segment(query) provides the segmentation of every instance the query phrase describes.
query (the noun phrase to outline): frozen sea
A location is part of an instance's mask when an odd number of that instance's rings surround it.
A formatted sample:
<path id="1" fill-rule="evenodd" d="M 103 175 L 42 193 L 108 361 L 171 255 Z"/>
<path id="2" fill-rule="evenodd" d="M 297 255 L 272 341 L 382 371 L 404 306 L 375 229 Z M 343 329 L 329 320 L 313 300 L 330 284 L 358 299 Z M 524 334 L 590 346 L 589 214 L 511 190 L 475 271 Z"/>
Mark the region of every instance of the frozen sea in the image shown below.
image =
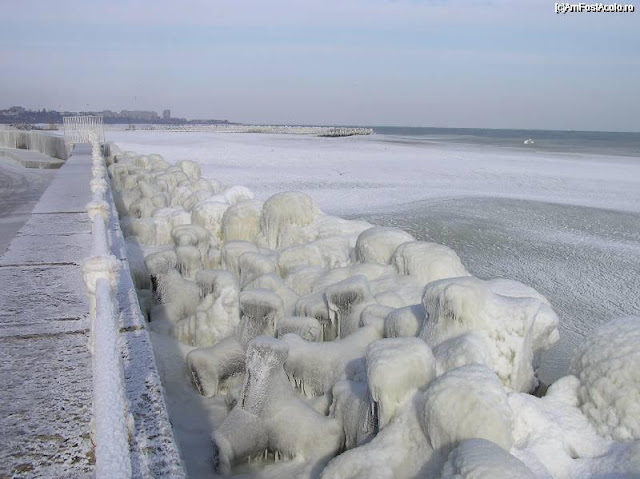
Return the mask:
<path id="1" fill-rule="evenodd" d="M 264 200 L 274 193 L 291 190 L 304 191 L 327 213 L 403 228 L 420 240 L 436 241 L 454 249 L 471 272 L 481 278 L 502 277 L 520 280 L 546 295 L 561 318 L 561 340 L 546 357 L 539 376 L 548 383 L 564 374 L 575 346 L 597 325 L 618 315 L 640 315 L 640 134 L 626 133 L 535 132 L 511 130 L 394 129 L 378 129 L 376 134 L 362 137 L 326 138 L 292 135 L 151 131 L 107 131 L 107 140 L 138 153 L 159 153 L 172 162 L 187 159 L 199 162 L 205 175 L 228 184 L 243 184 Z M 522 145 L 526 138 L 534 138 L 535 145 Z"/>

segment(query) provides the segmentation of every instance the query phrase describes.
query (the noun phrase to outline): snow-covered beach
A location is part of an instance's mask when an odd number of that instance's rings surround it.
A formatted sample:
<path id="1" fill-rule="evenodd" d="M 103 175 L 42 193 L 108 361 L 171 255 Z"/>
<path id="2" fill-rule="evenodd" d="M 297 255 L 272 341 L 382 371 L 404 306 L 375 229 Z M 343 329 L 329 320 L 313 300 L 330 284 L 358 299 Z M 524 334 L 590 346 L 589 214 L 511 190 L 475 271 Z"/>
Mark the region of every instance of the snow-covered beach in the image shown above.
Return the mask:
<path id="1" fill-rule="evenodd" d="M 565 373 L 573 350 L 595 326 L 622 314 L 640 314 L 640 187 L 640 158 L 629 156 L 539 151 L 524 147 L 500 147 L 440 141 L 418 141 L 386 135 L 332 139 L 293 135 L 147 131 L 110 131 L 107 137 L 123 149 L 146 154 L 158 153 L 171 162 L 186 159 L 200 163 L 203 176 L 249 187 L 261 201 L 282 191 L 305 191 L 324 212 L 401 228 L 422 240 L 433 241 L 452 247 L 472 273 L 482 278 L 503 277 L 519 280 L 545 293 L 560 316 L 561 340 L 546 356 L 539 376 L 548 383 Z"/>
<path id="2" fill-rule="evenodd" d="M 622 320 L 594 334 L 598 326 L 615 317 L 638 314 L 639 181 L 637 158 L 402 140 L 379 136 L 335 140 L 287 135 L 147 132 L 110 132 L 110 142 L 148 156 L 124 155 L 110 168 L 126 232 L 144 245 L 146 269 L 133 245 L 132 264 L 144 308 L 150 308 L 152 336 L 175 431 L 190 475 L 204 478 L 218 472 L 248 473 L 253 477 L 316 476 L 332 456 L 347 448 L 323 470 L 326 477 L 391 477 L 414 477 L 418 470 L 427 477 L 448 477 L 460 467 L 490 462 L 507 477 L 593 477 L 600 472 L 635 473 L 634 443 L 623 442 L 635 436 L 634 389 L 609 389 L 607 382 L 633 381 L 630 364 L 617 364 L 610 343 L 632 360 L 636 320 Z M 536 382 L 528 360 L 554 343 L 537 375 L 552 386 L 546 398 L 538 399 L 526 394 Z M 451 334 L 457 319 L 467 328 L 488 328 L 493 360 L 478 351 L 477 337 Z M 470 409 L 462 391 L 480 401 L 488 394 L 491 419 Z M 294 331 L 313 342 L 320 323 L 325 343 L 308 342 L 284 332 Z M 310 201 L 325 212 L 357 220 L 347 224 L 316 211 Z M 493 443 L 447 439 L 455 430 L 459 437 L 489 438 Z M 270 416 L 288 410 L 296 427 Z M 362 220 L 406 230 L 369 228 Z M 488 364 L 498 375 L 505 390 L 486 368 L 468 363 Z M 389 453 L 388 461 L 375 466 L 383 450 Z M 415 303 L 426 281 L 421 305 L 401 307 Z M 340 447 L 336 422 L 346 434 Z M 154 288 L 140 272 L 149 268 Z M 311 321 L 287 317 L 294 310 Z M 617 401 L 613 418 L 606 401 Z M 329 261 L 328 269 L 310 265 Z M 285 457 L 294 461 L 269 465 Z M 278 194 L 293 189 L 304 194 Z M 430 240 L 452 248 L 434 247 Z M 384 336 L 378 329 L 384 316 Z"/>

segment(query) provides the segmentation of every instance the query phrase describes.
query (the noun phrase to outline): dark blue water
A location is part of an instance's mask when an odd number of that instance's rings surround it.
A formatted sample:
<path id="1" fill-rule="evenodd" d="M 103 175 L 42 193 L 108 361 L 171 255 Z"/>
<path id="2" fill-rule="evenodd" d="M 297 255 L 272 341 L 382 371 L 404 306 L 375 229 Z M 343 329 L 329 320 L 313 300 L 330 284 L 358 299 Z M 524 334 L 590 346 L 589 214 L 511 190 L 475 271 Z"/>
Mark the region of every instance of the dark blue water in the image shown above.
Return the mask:
<path id="1" fill-rule="evenodd" d="M 393 127 L 371 127 L 376 134 L 384 135 L 386 141 L 399 142 L 449 143 L 482 145 L 512 148 L 521 148 L 531 151 L 595 154 L 640 157 L 640 133 L 626 132 L 598 132 L 574 131 L 494 129 L 452 128 Z M 531 138 L 535 141 L 534 145 L 523 145 L 524 140 Z"/>

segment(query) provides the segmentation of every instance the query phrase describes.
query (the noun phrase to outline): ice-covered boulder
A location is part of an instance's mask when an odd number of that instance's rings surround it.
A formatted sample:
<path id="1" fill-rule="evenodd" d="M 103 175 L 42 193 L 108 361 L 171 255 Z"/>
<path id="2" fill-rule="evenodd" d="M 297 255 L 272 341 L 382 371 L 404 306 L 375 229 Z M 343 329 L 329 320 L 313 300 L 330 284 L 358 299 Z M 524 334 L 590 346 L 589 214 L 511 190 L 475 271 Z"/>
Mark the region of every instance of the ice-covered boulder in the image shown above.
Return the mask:
<path id="1" fill-rule="evenodd" d="M 420 337 L 433 348 L 450 339 L 469 333 L 484 338 L 491 360 L 487 366 L 496 372 L 504 384 L 514 390 L 528 392 L 538 384 L 534 373 L 541 354 L 557 341 L 559 335 L 557 330 L 558 318 L 547 302 L 535 297 L 513 297 L 495 293 L 490 287 L 491 283 L 472 277 L 464 277 L 441 280 L 429 283 L 425 288 L 422 302 L 428 318 L 420 333 Z M 480 357 L 474 353 L 474 357 Z"/>
<path id="2" fill-rule="evenodd" d="M 186 174 L 189 179 L 194 180 L 198 180 L 201 176 L 201 172 L 199 164 L 193 161 L 187 160 L 177 161 L 176 166 L 179 168 Z"/>
<path id="3" fill-rule="evenodd" d="M 176 226 L 172 229 L 171 234 L 174 243 L 176 247 L 183 246 L 196 246 L 202 254 L 206 254 L 209 247 L 210 233 L 204 227 L 193 224 L 185 224 Z"/>
<path id="4" fill-rule="evenodd" d="M 322 260 L 322 265 L 328 268 L 336 268 L 348 266 L 352 261 L 355 242 L 355 238 L 347 235 L 339 235 L 320 238 L 310 243 L 319 249 Z"/>
<path id="5" fill-rule="evenodd" d="M 384 334 L 386 338 L 401 337 L 406 337 L 417 336 L 421 329 L 425 320 L 425 312 L 422 303 L 394 309 L 385 318 L 384 324 L 385 330 Z"/>
<path id="6" fill-rule="evenodd" d="M 264 203 L 261 221 L 262 230 L 267 246 L 273 249 L 279 249 L 283 247 L 301 243 L 315 238 L 304 235 L 303 228 L 311 223 L 320 213 L 310 197 L 304 193 L 298 192 L 287 192 L 273 195 Z"/>
<path id="7" fill-rule="evenodd" d="M 151 200 L 155 208 L 158 209 L 165 208 L 169 206 L 170 201 L 169 197 L 166 193 L 162 192 L 158 192 L 151 197 Z"/>
<path id="8" fill-rule="evenodd" d="M 294 312 L 296 316 L 305 316 L 314 318 L 318 320 L 322 327 L 322 340 L 330 340 L 325 338 L 335 338 L 335 331 L 329 318 L 329 311 L 323 293 L 319 292 L 320 293 L 312 293 L 305 295 L 299 297 L 296 303 Z"/>
<path id="9" fill-rule="evenodd" d="M 145 244 L 160 245 L 173 245 L 173 239 L 171 233 L 175 227 L 183 225 L 189 225 L 191 222 L 191 214 L 180 207 L 168 207 L 164 208 L 156 209 L 153 214 L 153 222 L 155 226 L 155 240 L 151 243 L 147 243 Z"/>
<path id="10" fill-rule="evenodd" d="M 312 291 L 323 291 L 329 286 L 349 278 L 357 276 L 362 276 L 368 281 L 373 281 L 386 276 L 396 274 L 393 266 L 368 263 L 356 263 L 345 267 L 330 269 L 312 285 Z"/>
<path id="11" fill-rule="evenodd" d="M 398 246 L 393 255 L 391 263 L 395 266 L 399 274 L 414 276 L 420 283 L 424 284 L 441 279 L 466 276 L 470 276 L 457 254 L 451 249 L 446 246 L 435 243 L 416 241 L 404 243 Z"/>
<path id="12" fill-rule="evenodd" d="M 397 308 L 408 306 L 421 302 L 424 285 L 413 276 L 399 275 L 395 274 L 396 273 L 382 276 L 370 282 L 371 290 L 378 302 Z"/>
<path id="13" fill-rule="evenodd" d="M 397 228 L 385 227 L 373 227 L 364 231 L 358 236 L 355 248 L 355 255 L 358 262 L 365 263 L 369 263 L 390 264 L 393 256 L 398 247 L 403 243 L 416 241 L 409 233 Z"/>
<path id="14" fill-rule="evenodd" d="M 214 455 L 217 472 L 229 473 L 231 465 L 258 455 L 262 457 L 273 455 L 276 462 L 279 458 L 302 459 L 313 465 L 326 463 L 337 451 L 343 442 L 342 429 L 335 419 L 321 415 L 295 394 L 289 385 L 283 367 L 288 355 L 288 343 L 274 338 L 261 336 L 252 341 L 248 347 L 246 357 L 246 371 L 241 400 L 213 435 Z"/>
<path id="15" fill-rule="evenodd" d="M 492 360 L 489 343 L 486 336 L 472 333 L 468 333 L 451 338 L 437 345 L 433 350 L 436 361 L 436 369 L 438 377 L 450 370 L 469 364 L 480 364 L 487 365 L 492 363 Z"/>
<path id="16" fill-rule="evenodd" d="M 142 197 L 132 202 L 129 207 L 128 214 L 131 218 L 148 218 L 152 216 L 156 208 L 151 199 L 146 197 Z"/>
<path id="17" fill-rule="evenodd" d="M 156 296 L 159 302 L 151 311 L 151 318 L 152 322 L 165 322 L 174 323 L 195 314 L 200 299 L 198 287 L 194 282 L 184 278 L 176 269 L 170 269 L 164 274 L 156 276 Z"/>
<path id="18" fill-rule="evenodd" d="M 245 366 L 245 349 L 235 337 L 228 337 L 209 347 L 203 347 L 192 350 L 187 356 L 186 360 L 193 384 L 201 395 L 208 397 L 215 396 L 219 391 L 224 381 L 237 374 L 243 373 Z"/>
<path id="19" fill-rule="evenodd" d="M 177 259 L 177 269 L 186 279 L 194 279 L 196 272 L 202 268 L 202 260 L 201 251 L 196 246 L 188 245 L 184 245 L 175 247 Z"/>
<path id="20" fill-rule="evenodd" d="M 281 338 L 283 336 L 287 334 L 296 334 L 306 341 L 318 342 L 322 340 L 322 327 L 319 321 L 312 317 L 290 316 L 286 316 L 277 324 L 277 337 Z"/>
<path id="21" fill-rule="evenodd" d="M 429 347 L 421 340 L 417 338 L 389 338 L 375 341 L 368 346 L 365 358 L 366 362 L 368 383 L 372 401 L 376 406 L 378 429 L 383 429 L 393 418 L 397 409 L 405 400 L 407 396 L 424 387 L 434 379 L 436 374 L 435 359 Z"/>
<path id="22" fill-rule="evenodd" d="M 241 288 L 245 286 L 257 278 L 263 275 L 276 272 L 277 268 L 275 258 L 255 251 L 246 251 L 239 256 L 238 261 L 238 268 Z"/>
<path id="23" fill-rule="evenodd" d="M 286 277 L 296 270 L 307 267 L 313 266 L 324 267 L 324 262 L 320 248 L 312 243 L 308 244 L 291 246 L 283 249 L 279 252 L 277 259 L 278 270 L 283 277 Z"/>
<path id="24" fill-rule="evenodd" d="M 253 192 L 248 188 L 244 186 L 239 185 L 235 185 L 227 188 L 221 194 L 226 198 L 230 205 L 235 205 L 242 201 L 249 200 L 253 200 L 255 196 Z"/>
<path id="25" fill-rule="evenodd" d="M 241 316 L 237 331 L 237 337 L 241 344 L 246 345 L 252 340 L 258 336 L 275 336 L 278 322 L 284 317 L 282 299 L 276 294 L 269 290 L 263 289 L 255 289 L 257 290 L 243 291 L 240 295 L 240 306 Z"/>
<path id="26" fill-rule="evenodd" d="M 234 334 L 236 328 L 239 322 L 239 296 L 240 290 L 237 280 L 230 272 L 221 270 L 210 270 L 202 269 L 195 274 L 195 281 L 199 288 L 201 299 L 194 315 L 182 320 L 173 327 L 172 334 L 182 342 L 201 347 L 213 345 L 219 341 Z"/>
<path id="27" fill-rule="evenodd" d="M 630 316 L 616 319 L 601 326 L 589 336 L 585 342 L 581 344 L 572 362 L 571 371 L 580 381 L 579 394 L 580 408 L 602 435 L 620 441 L 640 440 L 640 317 Z"/>
<path id="28" fill-rule="evenodd" d="M 224 215 L 229 207 L 229 205 L 215 200 L 208 199 L 196 204 L 191 210 L 191 222 L 206 229 L 210 232 L 212 243 L 219 247 L 222 241 L 222 224 Z"/>
<path id="29" fill-rule="evenodd" d="M 239 278 L 240 274 L 239 267 L 239 259 L 242 254 L 246 252 L 258 252 L 258 248 L 255 244 L 248 241 L 229 241 L 224 243 L 221 250 L 221 259 L 223 267 L 231 272 Z"/>
<path id="30" fill-rule="evenodd" d="M 592 465 L 602 460 L 610 450 L 610 442 L 599 436 L 593 426 L 578 407 L 578 398 L 579 380 L 573 376 L 567 376 L 558 380 L 550 386 L 545 396 L 541 398 L 522 393 L 512 393 L 507 396 L 513 413 L 513 430 L 514 444 L 511 452 L 528 466 L 539 477 L 549 478 L 554 477 L 592 477 L 590 471 Z M 584 466 L 583 473 L 577 473 Z"/>
<path id="31" fill-rule="evenodd" d="M 384 331 L 385 318 L 394 310 L 394 308 L 381 304 L 375 303 L 371 303 L 363 309 L 360 314 L 359 327 L 370 325 L 374 325 L 378 328 Z"/>
<path id="32" fill-rule="evenodd" d="M 382 479 L 407 479 L 419 477 L 429 478 L 434 477 L 439 473 L 444 462 L 430 446 L 420 426 L 417 415 L 418 407 L 417 394 L 410 397 L 401 405 L 392 421 L 369 441 L 345 452 L 334 458 L 322 472 L 321 479 L 367 479 L 371 478 Z"/>
<path id="33" fill-rule="evenodd" d="M 283 305 L 283 314 L 287 316 L 295 315 L 295 309 L 299 296 L 283 282 L 279 275 L 275 273 L 266 273 L 252 280 L 244 286 L 243 290 L 248 291 L 259 289 L 264 289 L 269 290 L 276 294 L 281 298 Z"/>
<path id="34" fill-rule="evenodd" d="M 282 339 L 289 345 L 289 355 L 285 366 L 285 370 L 293 385 L 305 395 L 309 397 L 321 396 L 330 390 L 337 381 L 343 379 L 352 379 L 359 377 L 364 380 L 364 364 L 363 359 L 367 346 L 374 341 L 382 338 L 382 331 L 374 326 L 366 326 L 359 329 L 348 337 L 328 342 L 312 342 L 306 341 L 294 334 L 284 335 Z"/>
<path id="35" fill-rule="evenodd" d="M 174 249 L 170 248 L 152 253 L 146 256 L 144 260 L 147 269 L 153 280 L 160 275 L 166 274 L 171 270 L 176 268 L 177 264 L 177 256 Z M 155 284 L 154 288 L 158 286 Z"/>
<path id="36" fill-rule="evenodd" d="M 367 383 L 355 381 L 342 380 L 335 383 L 331 391 L 332 401 L 330 412 L 330 416 L 335 417 L 341 424 L 344 436 L 344 449 L 349 450 L 362 444 L 374 437 L 377 430 L 375 414 L 372 401 Z"/>
<path id="37" fill-rule="evenodd" d="M 252 200 L 242 200 L 227 209 L 222 219 L 221 233 L 224 241 L 233 241 L 238 240 L 254 242 L 260 233 L 263 202 L 254 199 Z"/>
<path id="38" fill-rule="evenodd" d="M 181 206 L 187 211 L 191 212 L 194 207 L 199 203 L 203 202 L 212 197 L 214 195 L 210 191 L 204 190 L 197 190 L 192 193 L 185 199 L 181 202 Z"/>
<path id="39" fill-rule="evenodd" d="M 439 479 L 537 479 L 537 477 L 525 464 L 491 441 L 483 439 L 470 439 L 463 441 L 450 453 Z"/>
<path id="40" fill-rule="evenodd" d="M 355 276 L 328 287 L 325 291 L 325 296 L 329 312 L 329 317 L 332 327 L 332 331 L 325 331 L 325 340 L 331 340 L 336 337 L 345 338 L 357 330 L 359 326 L 360 316 L 363 309 L 370 304 L 375 303 L 374 299 L 369 288 L 367 280 L 362 276 Z"/>
<path id="41" fill-rule="evenodd" d="M 446 456 L 465 439 L 479 438 L 490 440 L 508 452 L 514 442 L 512 434 L 513 414 L 505 391 L 496 374 L 484 366 L 478 365 L 468 365 L 450 371 L 431 382 L 424 395 L 424 404 L 420 421 L 424 432 L 434 450 Z"/>
<path id="42" fill-rule="evenodd" d="M 327 269 L 319 266 L 311 266 L 307 267 L 302 267 L 295 269 L 295 271 L 291 272 L 284 278 L 285 284 L 295 291 L 298 295 L 303 296 L 311 293 L 313 286 L 313 284 L 326 274 Z"/>

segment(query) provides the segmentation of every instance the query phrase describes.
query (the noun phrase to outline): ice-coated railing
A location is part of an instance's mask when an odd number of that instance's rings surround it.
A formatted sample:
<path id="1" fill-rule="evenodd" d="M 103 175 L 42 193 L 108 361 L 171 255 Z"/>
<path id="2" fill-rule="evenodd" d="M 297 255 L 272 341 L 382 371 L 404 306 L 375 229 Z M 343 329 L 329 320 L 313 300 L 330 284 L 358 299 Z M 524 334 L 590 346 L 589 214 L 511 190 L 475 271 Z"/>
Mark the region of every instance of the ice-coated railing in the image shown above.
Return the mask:
<path id="1" fill-rule="evenodd" d="M 83 274 L 90 301 L 91 325 L 90 348 L 93 354 L 93 375 L 94 387 L 93 391 L 94 437 L 96 461 L 96 477 L 113 479 L 130 478 L 132 474 L 130 451 L 129 446 L 130 422 L 124 382 L 124 373 L 118 338 L 119 307 L 116 292 L 119 270 L 119 261 L 110 251 L 107 230 L 107 226 L 111 213 L 110 205 L 107 201 L 108 177 L 104 159 L 97 136 L 92 137 L 92 178 L 91 183 L 92 199 L 87 206 L 87 211 L 92 223 L 92 236 L 91 255 L 83 261 Z"/>
<path id="2" fill-rule="evenodd" d="M 104 133 L 103 120 L 102 116 L 86 115 L 72 116 L 63 118 L 64 130 L 64 138 L 66 143 L 70 144 L 92 142 L 92 138 L 97 135 L 98 141 L 104 143 Z"/>

